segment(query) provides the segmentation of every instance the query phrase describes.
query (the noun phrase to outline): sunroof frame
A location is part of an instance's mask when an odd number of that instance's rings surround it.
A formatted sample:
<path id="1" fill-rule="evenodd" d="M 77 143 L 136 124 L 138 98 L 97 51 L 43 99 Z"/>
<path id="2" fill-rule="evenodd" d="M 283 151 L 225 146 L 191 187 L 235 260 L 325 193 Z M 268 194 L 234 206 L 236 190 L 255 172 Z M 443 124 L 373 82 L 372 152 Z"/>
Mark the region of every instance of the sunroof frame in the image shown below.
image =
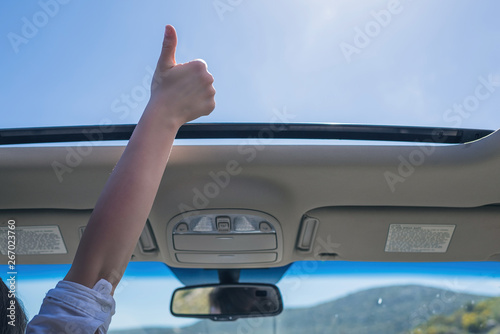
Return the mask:
<path id="1" fill-rule="evenodd" d="M 494 132 L 493 130 L 431 127 L 375 125 L 312 123 L 192 123 L 181 126 L 175 139 L 221 139 L 256 138 L 303 139 L 385 141 L 402 142 L 424 142 L 440 144 L 457 144 L 470 142 L 484 137 Z M 136 124 L 119 124 L 121 125 L 89 126 L 70 126 L 0 129 L 0 145 L 40 143 L 129 140 Z"/>

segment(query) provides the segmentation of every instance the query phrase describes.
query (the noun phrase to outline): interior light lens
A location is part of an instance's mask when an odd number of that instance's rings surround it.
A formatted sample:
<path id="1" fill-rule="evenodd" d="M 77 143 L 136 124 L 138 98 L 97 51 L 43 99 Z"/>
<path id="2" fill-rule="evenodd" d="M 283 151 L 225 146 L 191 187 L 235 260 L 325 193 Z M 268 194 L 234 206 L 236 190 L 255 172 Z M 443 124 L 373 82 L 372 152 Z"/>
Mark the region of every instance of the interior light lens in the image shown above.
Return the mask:
<path id="1" fill-rule="evenodd" d="M 207 232 L 214 231 L 213 221 L 211 218 L 204 216 L 206 217 L 202 217 L 196 224 L 193 229 L 193 231 L 200 232 Z"/>
<path id="2" fill-rule="evenodd" d="M 255 231 L 256 229 L 248 219 L 244 216 L 237 216 L 234 221 L 234 227 L 235 231 Z"/>

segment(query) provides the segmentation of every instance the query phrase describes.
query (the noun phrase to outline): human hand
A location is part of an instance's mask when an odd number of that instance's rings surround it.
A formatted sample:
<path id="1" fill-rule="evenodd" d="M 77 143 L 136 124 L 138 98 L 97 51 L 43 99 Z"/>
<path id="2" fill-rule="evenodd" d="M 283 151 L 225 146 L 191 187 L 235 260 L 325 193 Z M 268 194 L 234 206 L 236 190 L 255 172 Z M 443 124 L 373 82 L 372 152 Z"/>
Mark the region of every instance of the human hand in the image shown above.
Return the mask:
<path id="1" fill-rule="evenodd" d="M 164 39 L 162 49 L 152 81 L 151 96 L 146 113 L 151 110 L 168 123 L 178 127 L 201 116 L 208 115 L 215 107 L 215 99 L 214 101 L 215 90 L 212 84 L 214 80 L 211 74 L 208 72 L 206 63 L 199 59 L 191 61 L 187 63 L 177 64 L 175 60 L 175 53 L 177 42 L 177 37 L 175 29 L 170 25 L 166 25 Z"/>

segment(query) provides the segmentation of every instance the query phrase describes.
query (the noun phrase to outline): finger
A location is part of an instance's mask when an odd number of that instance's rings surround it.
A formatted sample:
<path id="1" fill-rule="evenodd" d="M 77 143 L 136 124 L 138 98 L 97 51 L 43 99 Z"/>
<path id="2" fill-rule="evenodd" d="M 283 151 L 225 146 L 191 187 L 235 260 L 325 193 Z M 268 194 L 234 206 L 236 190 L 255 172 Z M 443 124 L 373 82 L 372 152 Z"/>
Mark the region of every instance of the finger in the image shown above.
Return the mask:
<path id="1" fill-rule="evenodd" d="M 196 59 L 190 62 L 199 62 L 204 64 L 206 69 L 207 67 L 208 69 L 208 66 L 206 62 L 207 61 L 205 61 L 202 59 Z"/>
<path id="2" fill-rule="evenodd" d="M 201 59 L 196 59 L 191 62 L 198 62 L 204 64 L 205 67 L 204 68 L 208 74 L 209 73 L 211 76 L 211 72 L 208 71 L 208 65 L 205 60 Z M 212 81 L 213 83 L 213 79 L 212 77 Z"/>
<path id="3" fill-rule="evenodd" d="M 175 56 L 176 47 L 177 43 L 177 35 L 175 30 L 172 25 L 166 25 L 165 31 L 161 54 L 160 55 L 158 63 L 158 66 L 161 71 L 168 70 L 176 65 Z"/>

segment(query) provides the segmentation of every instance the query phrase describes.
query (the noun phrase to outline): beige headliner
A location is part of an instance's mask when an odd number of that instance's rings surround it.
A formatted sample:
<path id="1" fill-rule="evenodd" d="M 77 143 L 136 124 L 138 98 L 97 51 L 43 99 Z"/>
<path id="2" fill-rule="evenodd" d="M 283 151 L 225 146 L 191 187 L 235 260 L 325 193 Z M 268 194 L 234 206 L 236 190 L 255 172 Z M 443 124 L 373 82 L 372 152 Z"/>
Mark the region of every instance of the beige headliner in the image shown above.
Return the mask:
<path id="1" fill-rule="evenodd" d="M 227 186 L 221 188 L 218 195 L 208 199 L 207 209 L 252 209 L 270 214 L 280 222 L 284 238 L 284 254 L 281 262 L 271 265 L 278 267 L 297 260 L 318 259 L 364 261 L 449 261 L 500 260 L 500 206 L 494 206 L 500 202 L 500 131 L 476 142 L 459 145 L 429 147 L 407 146 L 328 146 L 324 145 L 296 146 L 279 145 L 254 147 L 250 146 L 175 146 L 149 219 L 161 252 L 147 255 L 136 249 L 135 260 L 159 261 L 175 265 L 167 251 L 166 223 L 181 212 L 179 208 L 194 207 L 195 188 L 203 192 L 203 187 L 214 180 L 209 174 L 226 170 L 228 162 L 239 167 Z M 15 217 L 21 225 L 58 224 L 69 252 L 65 255 L 40 255 L 18 256 L 19 263 L 71 263 L 78 240 L 78 226 L 84 226 L 106 180 L 124 148 L 115 146 L 84 146 L 92 144 L 84 143 L 66 147 L 0 147 L 0 225 L 5 225 L 8 218 Z M 384 253 L 388 229 L 390 223 L 425 223 L 452 224 L 457 226 L 448 250 L 444 253 Z M 301 220 L 304 215 L 318 218 L 321 223 L 311 252 L 300 252 L 295 247 Z M 413 173 L 408 170 L 392 190 L 386 179 L 387 172 L 397 174 L 402 160 L 411 161 L 415 162 Z M 64 174 L 60 183 L 52 165 L 55 160 L 69 167 L 73 172 Z M 66 161 L 69 152 L 79 152 L 80 159 Z M 319 253 L 336 253 L 323 257 Z"/>

